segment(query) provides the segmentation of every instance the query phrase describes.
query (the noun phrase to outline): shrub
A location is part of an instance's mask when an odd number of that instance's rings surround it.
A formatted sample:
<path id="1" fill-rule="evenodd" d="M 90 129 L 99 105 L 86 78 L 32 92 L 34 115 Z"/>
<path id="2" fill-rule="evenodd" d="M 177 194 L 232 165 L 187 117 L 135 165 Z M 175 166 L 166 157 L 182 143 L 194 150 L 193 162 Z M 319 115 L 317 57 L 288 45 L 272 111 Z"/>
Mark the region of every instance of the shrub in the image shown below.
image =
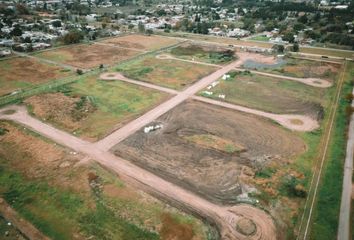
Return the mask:
<path id="1" fill-rule="evenodd" d="M 283 188 L 285 191 L 286 195 L 287 195 L 290 197 L 297 197 L 304 198 L 307 196 L 307 192 L 305 188 L 297 178 L 293 176 L 289 176 L 291 177 L 286 178 L 284 182 L 283 183 Z"/>

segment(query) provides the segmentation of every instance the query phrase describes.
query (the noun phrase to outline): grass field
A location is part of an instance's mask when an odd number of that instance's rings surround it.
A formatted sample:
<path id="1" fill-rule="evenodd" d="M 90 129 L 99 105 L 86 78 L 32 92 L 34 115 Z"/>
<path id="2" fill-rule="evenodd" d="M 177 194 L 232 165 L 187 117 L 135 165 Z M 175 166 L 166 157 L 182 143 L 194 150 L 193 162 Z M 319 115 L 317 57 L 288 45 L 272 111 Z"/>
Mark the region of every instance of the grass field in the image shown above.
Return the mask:
<path id="1" fill-rule="evenodd" d="M 122 72 L 122 74 L 129 78 L 147 82 L 174 89 L 182 89 L 214 71 L 218 68 L 215 67 L 207 66 L 199 64 L 195 64 L 176 60 L 167 59 L 157 59 L 155 56 L 152 55 L 135 60 L 123 65 L 116 69 L 117 71 Z"/>
<path id="2" fill-rule="evenodd" d="M 198 44 L 185 44 L 174 48 L 169 51 L 169 53 L 178 58 L 209 63 L 218 64 L 227 63 L 235 59 L 233 50 L 229 50 L 226 48 L 219 47 L 215 45 L 214 46 L 210 46 Z"/>
<path id="3" fill-rule="evenodd" d="M 43 63 L 34 59 L 25 57 L 18 57 L 0 61 L 0 96 L 16 91 L 53 80 L 68 76 L 73 73 L 69 70 L 49 64 Z"/>
<path id="4" fill-rule="evenodd" d="M 343 173 L 343 168 L 345 156 L 347 136 L 346 135 L 349 116 L 347 115 L 352 111 L 348 111 L 348 107 L 351 103 L 345 97 L 352 92 L 354 72 L 354 64 L 350 62 L 347 67 L 347 71 L 345 77 L 345 82 L 342 91 L 334 125 L 333 133 L 329 147 L 329 152 L 326 164 L 324 168 L 322 179 L 318 194 L 318 200 L 314 210 L 314 215 L 310 238 L 311 239 L 321 239 L 328 240 L 336 238 L 341 197 Z"/>
<path id="5" fill-rule="evenodd" d="M 283 79 L 273 78 L 255 74 L 239 72 L 229 72 L 230 78 L 226 80 L 220 79 L 218 85 L 210 90 L 214 94 L 210 95 L 203 94 L 204 90 L 199 93 L 201 95 L 219 100 L 221 100 L 236 104 L 269 112 L 287 114 L 308 114 L 315 117 L 319 114 L 330 99 L 327 89 L 313 87 L 297 82 Z M 225 95 L 225 99 L 219 98 L 219 95 Z"/>
<path id="6" fill-rule="evenodd" d="M 0 195 L 25 218 L 53 240 L 84 239 L 88 238 L 93 239 L 111 240 L 120 239 L 144 239 L 148 240 L 157 239 L 206 239 L 207 229 L 201 222 L 170 207 L 144 193 L 137 191 L 122 181 L 116 176 L 112 175 L 96 165 L 74 165 L 84 156 L 70 154 L 70 151 L 43 138 L 34 133 L 6 122 L 0 122 L 1 128 L 6 128 L 8 132 L 0 136 L 2 143 L 0 147 Z"/>
<path id="7" fill-rule="evenodd" d="M 35 53 L 35 57 L 36 56 L 56 62 L 62 63 L 70 65 L 74 67 L 88 69 L 97 67 L 101 64 L 108 65 L 113 65 L 132 57 L 141 53 L 139 52 L 110 46 L 94 44 L 81 44 L 79 45 L 74 45 L 51 50 Z"/>
<path id="8" fill-rule="evenodd" d="M 115 45 L 120 47 L 131 48 L 132 48 L 149 51 L 155 50 L 175 44 L 179 42 L 179 40 L 171 38 L 155 35 L 141 35 L 136 34 L 132 35 L 128 35 L 119 37 L 110 38 L 102 41 L 103 43 L 107 43 Z"/>
<path id="9" fill-rule="evenodd" d="M 94 75 L 82 79 L 75 83 L 63 87 L 56 93 L 43 94 L 29 98 L 24 102 L 30 106 L 30 110 L 38 117 L 47 121 L 60 128 L 73 133 L 78 136 L 91 141 L 97 140 L 145 112 L 168 97 L 166 94 L 134 85 L 118 81 L 108 81 L 98 80 L 98 76 Z"/>
<path id="10" fill-rule="evenodd" d="M 268 42 L 270 38 L 263 35 L 258 35 L 260 36 L 256 36 L 249 39 L 250 40 L 259 41 L 263 41 Z"/>
<path id="11" fill-rule="evenodd" d="M 346 58 L 350 58 L 354 59 L 354 52 L 352 51 L 344 51 L 333 49 L 315 48 L 310 48 L 302 47 L 301 49 L 300 47 L 300 52 L 303 53 L 315 54 L 327 56 L 332 56 Z"/>

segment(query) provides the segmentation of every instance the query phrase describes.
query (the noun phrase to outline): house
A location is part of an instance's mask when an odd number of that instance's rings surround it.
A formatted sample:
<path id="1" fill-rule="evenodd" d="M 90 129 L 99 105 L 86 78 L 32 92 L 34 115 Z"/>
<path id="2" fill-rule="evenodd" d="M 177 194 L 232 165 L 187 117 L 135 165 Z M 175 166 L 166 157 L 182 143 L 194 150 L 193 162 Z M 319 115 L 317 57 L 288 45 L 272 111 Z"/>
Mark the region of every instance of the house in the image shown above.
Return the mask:
<path id="1" fill-rule="evenodd" d="M 12 51 L 11 53 L 11 50 L 7 49 L 0 49 L 0 57 L 5 57 L 11 55 Z"/>

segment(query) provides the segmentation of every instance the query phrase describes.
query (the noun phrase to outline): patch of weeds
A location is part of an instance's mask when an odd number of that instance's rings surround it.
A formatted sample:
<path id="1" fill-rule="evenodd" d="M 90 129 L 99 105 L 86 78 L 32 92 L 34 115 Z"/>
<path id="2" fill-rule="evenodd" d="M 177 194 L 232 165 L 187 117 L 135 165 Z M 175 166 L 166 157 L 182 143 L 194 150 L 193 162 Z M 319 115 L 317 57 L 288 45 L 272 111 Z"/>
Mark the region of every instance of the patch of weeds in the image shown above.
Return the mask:
<path id="1" fill-rule="evenodd" d="M 265 168 L 264 168 L 260 170 L 255 173 L 255 177 L 262 178 L 270 178 L 276 171 L 277 170 L 267 167 Z"/>
<path id="2" fill-rule="evenodd" d="M 295 197 L 304 198 L 307 196 L 307 192 L 303 184 L 303 181 L 293 176 L 286 176 L 283 180 L 281 188 L 281 192 L 283 192 L 286 196 L 291 197 Z"/>
<path id="3" fill-rule="evenodd" d="M 0 136 L 2 136 L 6 134 L 8 131 L 9 133 L 9 130 L 5 128 L 1 127 L 0 128 Z"/>

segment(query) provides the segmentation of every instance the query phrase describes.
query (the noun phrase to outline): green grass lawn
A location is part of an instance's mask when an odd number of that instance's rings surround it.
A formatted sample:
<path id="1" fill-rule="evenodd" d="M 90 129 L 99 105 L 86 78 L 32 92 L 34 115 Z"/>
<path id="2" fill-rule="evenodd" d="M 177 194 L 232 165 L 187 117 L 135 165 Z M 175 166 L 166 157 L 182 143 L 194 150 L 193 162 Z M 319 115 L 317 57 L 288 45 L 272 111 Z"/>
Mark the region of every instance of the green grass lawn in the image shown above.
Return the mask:
<path id="1" fill-rule="evenodd" d="M 341 198 L 343 173 L 343 168 L 345 156 L 347 136 L 347 129 L 349 116 L 348 115 L 348 107 L 351 103 L 344 97 L 352 92 L 353 85 L 352 81 L 354 76 L 353 63 L 349 62 L 347 67 L 347 71 L 345 77 L 345 82 L 343 87 L 335 120 L 331 141 L 329 144 L 329 148 L 326 163 L 323 170 L 322 180 L 319 189 L 317 199 L 318 199 L 314 209 L 313 222 L 311 232 L 310 239 L 321 239 L 325 240 L 336 239 Z"/>
<path id="2" fill-rule="evenodd" d="M 127 63 L 122 65 L 118 68 L 116 70 L 123 73 L 126 77 L 155 84 L 166 87 L 174 89 L 182 89 L 191 84 L 199 80 L 203 77 L 211 73 L 217 69 L 216 67 L 207 66 L 199 64 L 195 64 L 176 60 L 167 60 L 157 59 L 154 55 L 150 55 Z"/>
<path id="3" fill-rule="evenodd" d="M 63 111 L 63 117 L 73 119 L 72 122 L 78 123 L 71 127 L 68 127 L 61 116 L 56 117 L 44 116 L 37 116 L 46 119 L 56 126 L 68 131 L 73 132 L 77 135 L 92 141 L 98 140 L 113 130 L 134 119 L 167 98 L 167 94 L 139 86 L 118 81 L 109 81 L 99 80 L 97 75 L 86 77 L 72 84 L 60 88 L 59 91 L 65 94 L 62 98 L 66 98 L 77 97 L 81 97 L 71 112 L 64 109 L 58 109 L 58 111 Z M 95 110 L 84 113 L 85 117 L 81 118 L 74 113 L 76 109 L 81 109 L 80 100 L 88 101 Z M 40 105 L 46 104 L 44 98 Z M 80 118 L 79 121 L 75 121 L 75 118 Z"/>
<path id="4" fill-rule="evenodd" d="M 202 93 L 204 90 L 199 93 L 201 95 L 219 100 L 221 100 L 236 104 L 269 112 L 287 114 L 312 114 L 316 115 L 327 103 L 330 97 L 331 90 L 320 88 L 312 87 L 299 82 L 282 79 L 268 77 L 256 74 L 236 72 L 232 72 L 228 74 L 232 77 L 226 80 L 219 79 L 220 83 L 210 90 L 214 94 L 210 96 Z M 217 96 L 225 94 L 225 99 L 222 99 Z"/>
<path id="5" fill-rule="evenodd" d="M 258 35 L 260 36 L 256 36 L 249 39 L 249 40 L 260 41 L 265 41 L 265 42 L 269 41 L 270 38 L 263 35 Z"/>

